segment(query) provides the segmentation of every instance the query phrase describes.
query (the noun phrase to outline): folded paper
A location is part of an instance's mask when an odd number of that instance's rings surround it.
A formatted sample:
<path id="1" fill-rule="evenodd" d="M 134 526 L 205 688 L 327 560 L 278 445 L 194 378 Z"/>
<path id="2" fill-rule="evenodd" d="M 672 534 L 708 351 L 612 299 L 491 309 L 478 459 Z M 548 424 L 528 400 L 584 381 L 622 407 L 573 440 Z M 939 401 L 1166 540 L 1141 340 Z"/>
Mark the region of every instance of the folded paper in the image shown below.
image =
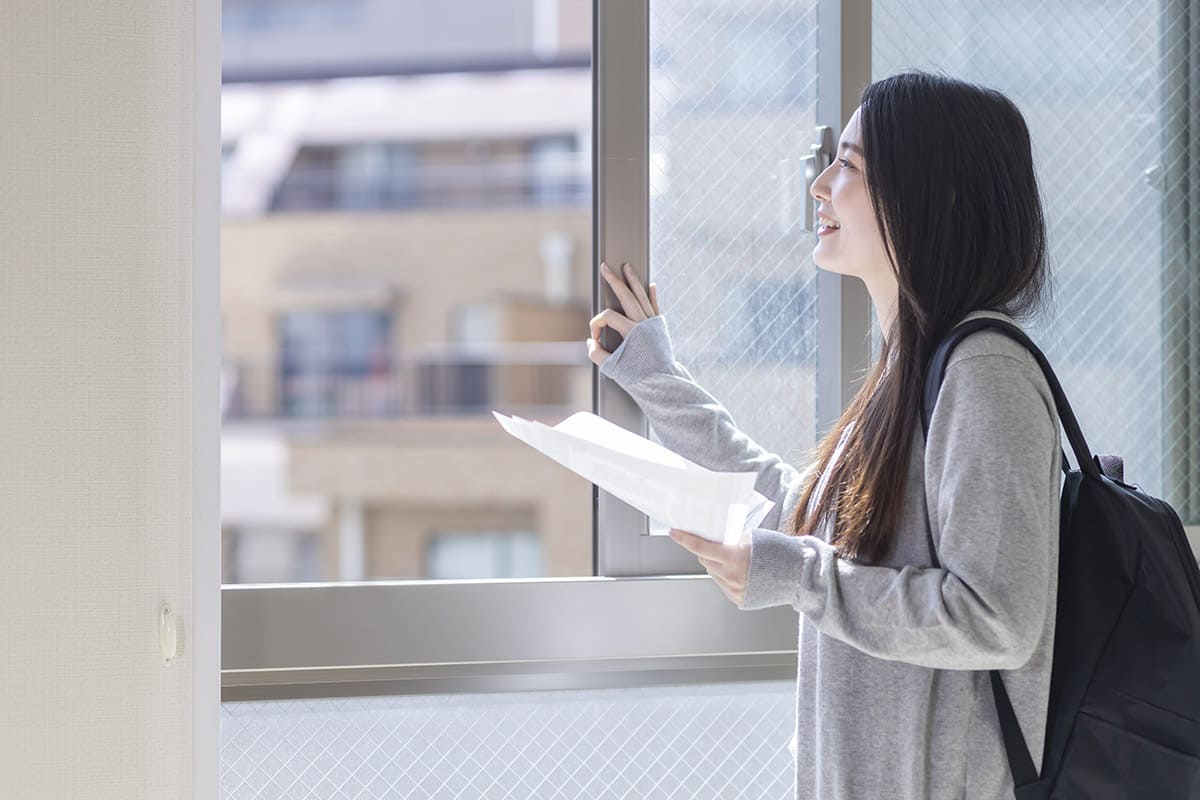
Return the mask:
<path id="1" fill-rule="evenodd" d="M 656 520 L 714 541 L 734 544 L 764 519 L 775 503 L 755 490 L 756 472 L 721 472 L 709 470 L 660 445 L 589 412 L 577 412 L 553 427 L 514 416 L 492 413 L 508 433 Z"/>

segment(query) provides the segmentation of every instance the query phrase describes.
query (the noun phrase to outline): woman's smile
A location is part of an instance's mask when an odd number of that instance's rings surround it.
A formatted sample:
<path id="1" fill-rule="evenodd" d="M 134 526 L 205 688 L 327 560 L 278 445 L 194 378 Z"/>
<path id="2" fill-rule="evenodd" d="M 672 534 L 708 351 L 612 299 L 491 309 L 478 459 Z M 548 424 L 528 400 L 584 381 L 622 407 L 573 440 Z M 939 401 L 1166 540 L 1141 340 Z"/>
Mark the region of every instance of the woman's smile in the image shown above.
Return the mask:
<path id="1" fill-rule="evenodd" d="M 818 236 L 835 233 L 841 226 L 839 222 L 836 222 L 830 218 L 822 214 L 818 214 L 818 218 L 820 223 L 818 227 Z"/>

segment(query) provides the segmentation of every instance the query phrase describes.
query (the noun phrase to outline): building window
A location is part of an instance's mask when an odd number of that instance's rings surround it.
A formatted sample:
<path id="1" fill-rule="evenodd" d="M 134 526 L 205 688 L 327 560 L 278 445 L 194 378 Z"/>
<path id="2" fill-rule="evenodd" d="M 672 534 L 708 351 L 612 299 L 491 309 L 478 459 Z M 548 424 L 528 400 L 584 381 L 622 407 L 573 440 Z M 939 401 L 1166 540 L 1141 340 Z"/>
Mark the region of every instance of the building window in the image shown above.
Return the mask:
<path id="1" fill-rule="evenodd" d="M 396 413 L 398 409 L 391 343 L 393 321 L 391 312 L 379 310 L 297 311 L 284 313 L 280 319 L 280 411 L 284 416 L 317 417 L 375 416 Z"/>
<path id="2" fill-rule="evenodd" d="M 530 165 L 531 169 L 530 196 L 532 204 L 540 206 L 564 206 L 584 204 L 590 202 L 590 181 L 586 171 L 581 171 L 579 160 L 581 156 L 576 138 L 571 135 L 536 139 L 530 143 Z"/>
<path id="3" fill-rule="evenodd" d="M 544 571 L 541 540 L 537 534 L 527 531 L 456 531 L 443 529 L 434 533 L 429 540 L 425 556 L 425 575 L 431 579 L 490 579 L 543 577 Z"/>
<path id="4" fill-rule="evenodd" d="M 414 207 L 420 205 L 420 176 L 417 172 L 419 153 L 415 146 L 398 143 L 357 143 L 338 146 L 305 146 L 299 150 L 289 171 L 276 189 L 271 205 L 272 211 L 295 211 L 329 209 L 356 210 Z"/>
<path id="5" fill-rule="evenodd" d="M 237 32 L 261 35 L 288 30 L 315 30 L 332 26 L 347 27 L 361 21 L 364 9 L 364 0 L 222 0 L 222 27 L 225 33 Z"/>
<path id="6" fill-rule="evenodd" d="M 261 526 L 224 526 L 222 540 L 222 583 L 263 583 L 316 581 L 321 579 L 320 550 L 319 536 L 315 531 L 293 530 L 278 526 L 265 525 Z"/>
<path id="7" fill-rule="evenodd" d="M 332 146 L 301 146 L 289 170 L 275 190 L 271 204 L 271 211 L 404 209 L 415 208 L 545 207 L 587 206 L 591 195 L 590 169 L 575 135 L 557 135 L 508 140 L 485 139 L 427 142 L 363 142 Z"/>

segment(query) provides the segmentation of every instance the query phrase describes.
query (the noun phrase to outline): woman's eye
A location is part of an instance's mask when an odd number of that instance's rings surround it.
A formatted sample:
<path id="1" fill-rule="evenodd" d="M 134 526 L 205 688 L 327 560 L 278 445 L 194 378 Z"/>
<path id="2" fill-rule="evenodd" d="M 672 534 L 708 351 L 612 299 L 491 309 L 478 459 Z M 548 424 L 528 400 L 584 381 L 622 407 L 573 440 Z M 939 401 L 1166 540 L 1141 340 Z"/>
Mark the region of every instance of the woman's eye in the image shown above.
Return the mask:
<path id="1" fill-rule="evenodd" d="M 845 167 L 852 167 L 849 161 L 844 157 L 839 157 L 838 161 Z"/>

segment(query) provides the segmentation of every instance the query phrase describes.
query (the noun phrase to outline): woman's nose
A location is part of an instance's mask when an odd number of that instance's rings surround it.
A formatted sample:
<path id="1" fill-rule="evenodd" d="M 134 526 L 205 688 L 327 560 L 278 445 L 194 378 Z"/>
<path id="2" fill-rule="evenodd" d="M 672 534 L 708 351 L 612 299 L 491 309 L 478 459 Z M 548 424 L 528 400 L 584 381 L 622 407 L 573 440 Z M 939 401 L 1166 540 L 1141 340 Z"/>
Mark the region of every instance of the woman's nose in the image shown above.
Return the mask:
<path id="1" fill-rule="evenodd" d="M 809 191 L 810 195 L 815 199 L 820 200 L 828 200 L 827 196 L 824 190 L 823 180 L 824 172 L 821 172 L 813 181 L 810 186 Z"/>

